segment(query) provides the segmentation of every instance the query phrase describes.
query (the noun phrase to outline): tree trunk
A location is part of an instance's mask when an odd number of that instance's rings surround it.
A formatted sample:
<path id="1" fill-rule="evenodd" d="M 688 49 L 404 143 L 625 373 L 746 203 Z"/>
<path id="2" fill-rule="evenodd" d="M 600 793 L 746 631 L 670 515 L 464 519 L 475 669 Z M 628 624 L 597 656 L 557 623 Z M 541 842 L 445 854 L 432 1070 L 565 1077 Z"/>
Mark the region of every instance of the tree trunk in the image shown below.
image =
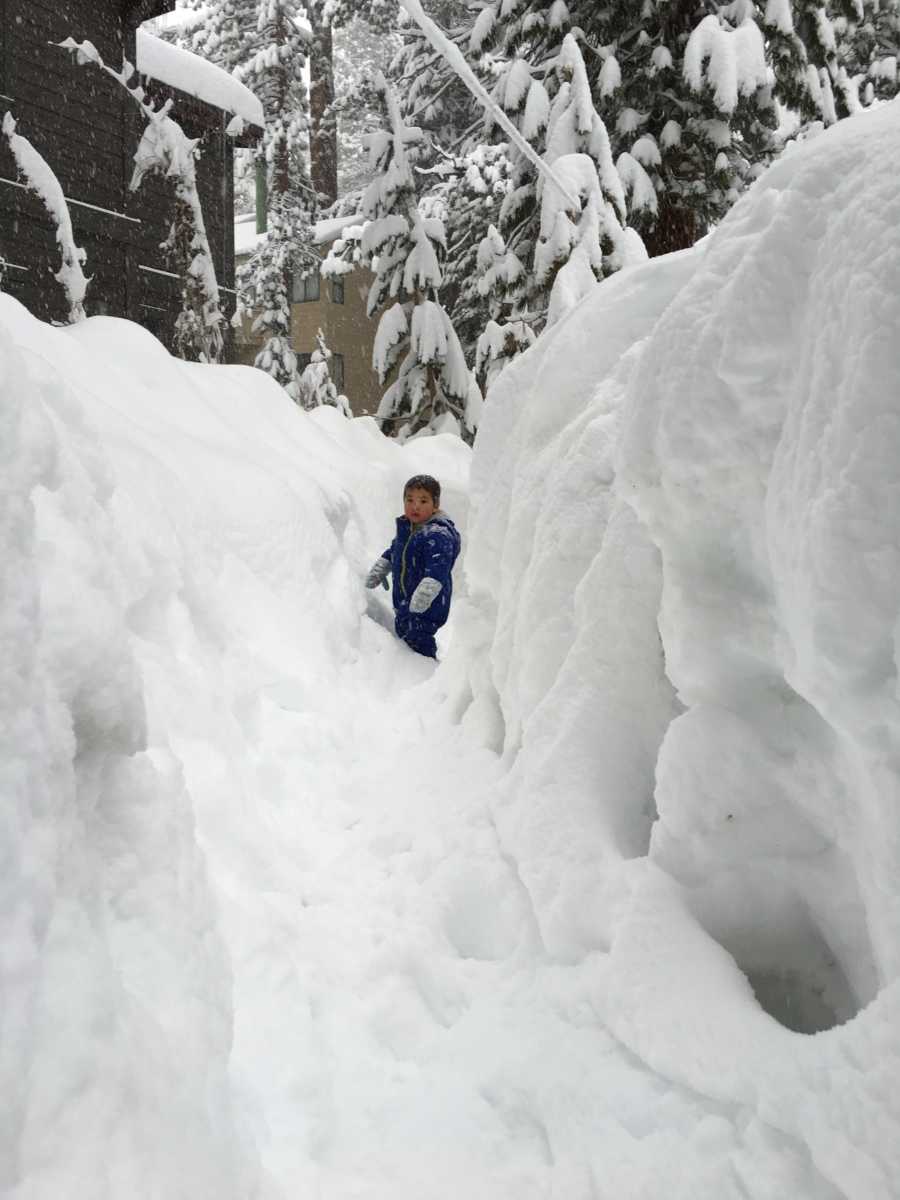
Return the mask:
<path id="1" fill-rule="evenodd" d="M 327 207 L 337 200 L 337 142 L 334 109 L 334 83 L 332 30 L 330 22 L 323 18 L 320 4 L 310 4 L 308 9 L 313 35 L 310 50 L 310 139 L 311 181 L 321 207 Z"/>

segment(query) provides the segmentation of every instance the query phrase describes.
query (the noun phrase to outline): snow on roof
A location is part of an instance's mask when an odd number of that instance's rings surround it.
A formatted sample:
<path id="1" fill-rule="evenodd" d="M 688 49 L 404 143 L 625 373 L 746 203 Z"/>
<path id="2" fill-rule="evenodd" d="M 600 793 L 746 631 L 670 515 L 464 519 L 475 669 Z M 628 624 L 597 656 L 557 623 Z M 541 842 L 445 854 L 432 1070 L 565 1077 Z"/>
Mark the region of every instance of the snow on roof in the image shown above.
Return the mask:
<path id="1" fill-rule="evenodd" d="M 258 234 L 256 230 L 256 218 L 254 213 L 240 215 L 235 221 L 235 228 L 234 251 L 237 258 L 252 254 L 261 242 L 266 239 L 266 234 Z"/>
<path id="2" fill-rule="evenodd" d="M 137 68 L 139 72 L 241 118 L 251 124 L 260 128 L 264 126 L 264 114 L 262 104 L 252 91 L 223 69 L 190 52 L 170 44 L 140 28 L 137 32 Z"/>
<path id="3" fill-rule="evenodd" d="M 361 224 L 363 220 L 358 214 L 351 214 L 321 220 L 317 222 L 314 228 L 315 243 L 320 244 L 334 240 L 348 225 Z"/>

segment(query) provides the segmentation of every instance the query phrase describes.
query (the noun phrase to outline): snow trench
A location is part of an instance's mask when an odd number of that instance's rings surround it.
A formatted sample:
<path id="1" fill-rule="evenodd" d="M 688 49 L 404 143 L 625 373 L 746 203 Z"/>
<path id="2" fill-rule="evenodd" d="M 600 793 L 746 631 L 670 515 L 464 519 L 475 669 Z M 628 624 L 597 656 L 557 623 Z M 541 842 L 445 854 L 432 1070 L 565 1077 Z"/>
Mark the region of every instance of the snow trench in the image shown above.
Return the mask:
<path id="1" fill-rule="evenodd" d="M 449 435 L 393 445 L 369 421 L 300 412 L 258 371 L 178 364 L 141 328 L 106 318 L 52 330 L 0 295 L 0 552 L 2 847 L 0 989 L 0 1191 L 11 1200 L 82 1198 L 417 1200 L 892 1200 L 899 1195 L 897 626 L 900 544 L 896 498 L 900 202 L 894 182 L 900 109 L 895 104 L 843 123 L 776 163 L 704 244 L 608 279 L 498 378 L 473 453 Z M 360 582 L 390 537 L 404 479 L 423 470 L 439 477 L 466 546 L 437 670 L 395 642 L 385 598 Z"/>

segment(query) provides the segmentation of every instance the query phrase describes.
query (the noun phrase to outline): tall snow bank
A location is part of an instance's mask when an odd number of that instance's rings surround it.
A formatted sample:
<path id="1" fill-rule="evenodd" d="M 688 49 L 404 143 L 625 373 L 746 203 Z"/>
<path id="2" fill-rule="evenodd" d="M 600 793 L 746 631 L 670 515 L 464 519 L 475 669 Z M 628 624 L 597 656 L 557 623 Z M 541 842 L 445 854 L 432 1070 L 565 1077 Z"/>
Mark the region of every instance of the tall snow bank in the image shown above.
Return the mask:
<path id="1" fill-rule="evenodd" d="M 0 672 L 0 790 L 2 794 L 0 1004 L 0 1188 L 5 1196 L 219 1200 L 274 1196 L 257 1160 L 258 1115 L 245 1100 L 243 1047 L 261 1019 L 244 994 L 234 926 L 222 918 L 241 863 L 254 859 L 264 888 L 271 834 L 261 797 L 285 803 L 297 783 L 262 745 L 261 724 L 290 680 L 290 705 L 302 710 L 304 693 L 327 691 L 367 651 L 391 644 L 388 633 L 366 617 L 361 575 L 387 541 L 405 477 L 420 469 L 444 477 L 448 506 L 459 519 L 469 450 L 456 438 L 438 437 L 396 448 L 368 422 L 303 415 L 265 375 L 250 368 L 203 367 L 174 361 L 146 331 L 125 321 L 97 317 L 64 331 L 38 323 L 12 298 L 0 295 Z M 286 1022 L 302 1001 L 283 999 Z M 305 755 L 328 734 L 318 726 Z"/>
<path id="2" fill-rule="evenodd" d="M 749 1171 L 743 1185 L 753 1195 L 893 1198 L 900 1173 L 900 1102 L 887 1081 L 900 1064 L 900 779 L 897 634 L 900 590 L 900 420 L 895 409 L 900 365 L 900 197 L 894 166 L 900 153 L 900 108 L 894 104 L 838 127 L 774 165 L 702 248 L 627 272 L 605 283 L 559 328 L 504 372 L 488 398 L 473 465 L 469 672 L 462 689 L 463 721 L 490 734 L 509 767 L 494 808 L 502 839 L 531 895 L 545 948 L 566 962 L 609 948 L 607 986 L 598 1003 L 614 1033 L 657 1072 L 726 1107 L 762 1143 L 801 1147 L 809 1163 L 770 1185 Z"/>

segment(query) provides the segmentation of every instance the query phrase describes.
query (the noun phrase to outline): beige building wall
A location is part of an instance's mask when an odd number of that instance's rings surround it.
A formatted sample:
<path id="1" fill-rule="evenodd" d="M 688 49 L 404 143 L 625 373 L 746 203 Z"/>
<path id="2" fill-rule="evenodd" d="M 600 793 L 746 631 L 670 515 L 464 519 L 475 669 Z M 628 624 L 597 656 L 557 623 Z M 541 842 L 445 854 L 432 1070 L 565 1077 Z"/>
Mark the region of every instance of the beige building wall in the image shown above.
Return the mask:
<path id="1" fill-rule="evenodd" d="M 343 357 L 343 390 L 350 402 L 354 415 L 375 415 L 383 390 L 371 365 L 373 344 L 378 321 L 366 317 L 366 302 L 373 275 L 360 267 L 343 277 L 343 303 L 334 302 L 331 280 L 321 279 L 318 300 L 295 301 L 292 305 L 292 345 L 298 355 L 311 354 L 316 346 L 316 333 L 321 327 L 328 349 Z M 236 332 L 236 357 L 239 362 L 252 365 L 260 344 L 258 336 L 252 333 L 252 320 L 245 317 L 240 328 Z"/>
<path id="2" fill-rule="evenodd" d="M 372 366 L 372 352 L 378 320 L 367 318 L 366 311 L 367 296 L 374 276 L 366 270 L 358 268 L 343 277 L 343 303 L 335 303 L 332 297 L 332 280 L 320 279 L 320 298 L 316 301 L 295 302 L 292 306 L 292 344 L 298 354 L 311 354 L 315 347 L 317 329 L 322 328 L 328 349 L 343 356 L 344 374 L 343 390 L 350 401 L 354 415 L 375 415 L 383 392 Z"/>

